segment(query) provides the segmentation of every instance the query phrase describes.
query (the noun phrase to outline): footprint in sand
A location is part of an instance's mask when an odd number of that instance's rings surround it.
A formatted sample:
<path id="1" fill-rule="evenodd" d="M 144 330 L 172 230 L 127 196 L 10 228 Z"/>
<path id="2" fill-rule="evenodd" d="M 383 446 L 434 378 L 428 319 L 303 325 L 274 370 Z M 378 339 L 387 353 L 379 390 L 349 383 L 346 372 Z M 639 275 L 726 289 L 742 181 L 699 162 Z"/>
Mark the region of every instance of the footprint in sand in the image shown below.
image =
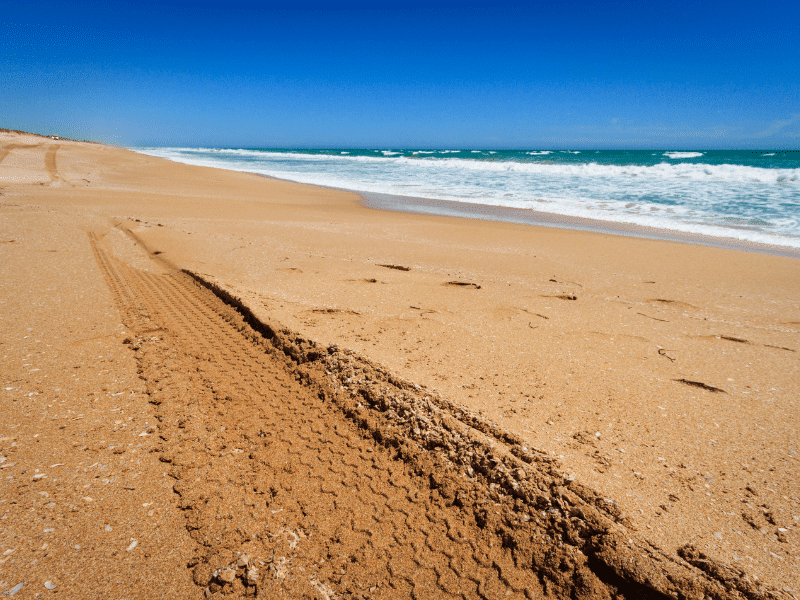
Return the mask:
<path id="1" fill-rule="evenodd" d="M 312 309 L 306 312 L 310 313 L 319 314 L 342 314 L 360 316 L 360 313 L 356 311 L 348 309 L 326 308 L 320 309 Z"/>
<path id="2" fill-rule="evenodd" d="M 657 298 L 646 300 L 648 302 L 665 305 L 669 305 L 675 307 L 697 309 L 697 307 L 688 303 L 680 301 L 673 300 L 667 299 Z"/>
<path id="3" fill-rule="evenodd" d="M 481 289 L 480 285 L 470 282 L 452 281 L 444 282 L 443 286 L 463 287 L 475 289 Z"/>
<path id="4" fill-rule="evenodd" d="M 571 294 L 558 294 L 556 295 L 543 295 L 540 297 L 549 298 L 553 298 L 573 301 L 578 299 L 577 295 Z"/>

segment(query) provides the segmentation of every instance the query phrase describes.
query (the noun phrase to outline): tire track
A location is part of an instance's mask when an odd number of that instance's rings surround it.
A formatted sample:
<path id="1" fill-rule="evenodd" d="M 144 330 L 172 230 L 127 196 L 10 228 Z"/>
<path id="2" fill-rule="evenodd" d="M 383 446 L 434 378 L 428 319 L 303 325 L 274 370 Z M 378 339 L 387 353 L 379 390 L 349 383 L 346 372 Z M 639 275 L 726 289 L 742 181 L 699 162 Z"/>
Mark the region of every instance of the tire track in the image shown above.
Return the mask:
<path id="1" fill-rule="evenodd" d="M 135 339 L 130 340 L 159 423 L 157 450 L 175 481 L 176 500 L 198 549 L 188 566 L 207 596 L 314 598 L 702 598 L 781 597 L 754 585 L 730 568 L 695 553 L 684 561 L 629 537 L 623 517 L 596 494 L 558 474 L 550 460 L 525 448 L 520 441 L 479 418 L 351 353 L 319 346 L 288 331 L 258 320 L 226 292 L 178 270 L 161 275 L 135 270 L 110 255 L 96 236 L 90 235 L 95 257 Z M 726 569 L 728 580 L 712 577 L 695 565 Z"/>
<path id="2" fill-rule="evenodd" d="M 6 157 L 12 150 L 19 149 L 26 149 L 39 147 L 43 144 L 15 144 L 13 143 L 0 147 L 0 165 Z"/>
<path id="3" fill-rule="evenodd" d="M 56 153 L 60 148 L 60 144 L 48 146 L 44 159 L 45 163 L 45 167 L 50 178 L 50 182 L 53 183 L 59 181 L 63 181 L 63 179 L 58 173 L 56 165 Z"/>

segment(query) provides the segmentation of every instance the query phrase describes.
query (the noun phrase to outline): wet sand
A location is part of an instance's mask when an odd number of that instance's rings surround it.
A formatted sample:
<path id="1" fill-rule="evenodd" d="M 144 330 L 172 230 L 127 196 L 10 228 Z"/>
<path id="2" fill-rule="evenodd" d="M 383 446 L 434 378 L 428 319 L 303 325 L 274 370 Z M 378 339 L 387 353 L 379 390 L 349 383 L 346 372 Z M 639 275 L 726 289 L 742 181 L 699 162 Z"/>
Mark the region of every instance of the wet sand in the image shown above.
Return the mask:
<path id="1" fill-rule="evenodd" d="M 185 525 L 172 486 L 199 474 L 200 465 L 160 461 L 171 437 L 149 427 L 177 435 L 186 428 L 169 419 L 192 407 L 153 405 L 154 382 L 169 377 L 162 337 L 133 322 L 143 314 L 168 333 L 173 351 L 189 344 L 157 302 L 141 300 L 139 287 L 123 299 L 97 261 L 98 252 L 128 268 L 165 277 L 184 268 L 242 299 L 258 322 L 275 324 L 324 348 L 352 349 L 362 364 L 376 365 L 420 387 L 452 413 L 450 402 L 496 423 L 535 458 L 526 469 L 545 464 L 562 478 L 560 485 L 544 485 L 552 509 L 554 488 L 580 484 L 620 510 L 606 515 L 640 550 L 652 543 L 672 557 L 685 545 L 776 589 L 798 590 L 798 542 L 797 351 L 800 347 L 800 264 L 796 259 L 735 250 L 517 224 L 374 210 L 355 195 L 245 174 L 176 164 L 104 146 L 1 134 L 0 197 L 4 312 L 16 316 L 3 324 L 3 466 L 4 497 L 17 499 L 8 516 L 0 581 L 16 586 L 13 569 L 38 573 L 31 560 L 63 572 L 123 556 L 155 578 L 150 595 L 179 597 L 220 583 L 210 573 L 236 560 L 244 541 L 218 546 L 209 532 L 206 544 Z M 233 468 L 243 477 L 255 467 L 238 461 L 226 467 L 224 446 L 259 437 L 256 431 L 213 448 L 215 477 Z M 33 537 L 23 505 L 41 520 L 49 509 L 70 526 Z M 147 484 L 111 494 L 105 504 L 87 490 L 116 485 L 137 472 Z M 359 378 L 345 377 L 330 385 L 334 395 L 365 397 L 352 386 Z M 56 478 L 49 466 L 67 463 L 70 474 L 51 489 L 40 485 Z M 316 383 L 342 372 L 314 358 Z M 372 583 L 352 580 L 351 592 L 379 597 Z M 113 505 L 122 525 L 95 531 Z M 220 411 L 213 393 L 202 405 L 205 420 Z M 142 347 L 153 359 L 154 377 L 143 377 Z M 38 555 L 47 535 L 61 535 L 48 556 Z M 216 422 L 218 429 L 247 419 L 231 415 Z M 147 533 L 151 545 L 126 548 Z M 158 541 L 163 532 L 174 532 L 174 545 Z M 128 436 L 121 454 L 112 436 Z M 44 439 L 53 462 L 40 460 Z M 386 558 L 370 563 L 377 578 Z M 129 584 L 120 571 L 114 592 Z M 501 435 L 491 443 L 516 447 Z M 235 574 L 245 589 L 247 568 Z M 47 474 L 34 481 L 27 467 Z M 278 568 L 264 561 L 260 575 Z M 198 564 L 212 571 L 197 576 Z M 287 524 L 266 527 L 273 534 Z"/>

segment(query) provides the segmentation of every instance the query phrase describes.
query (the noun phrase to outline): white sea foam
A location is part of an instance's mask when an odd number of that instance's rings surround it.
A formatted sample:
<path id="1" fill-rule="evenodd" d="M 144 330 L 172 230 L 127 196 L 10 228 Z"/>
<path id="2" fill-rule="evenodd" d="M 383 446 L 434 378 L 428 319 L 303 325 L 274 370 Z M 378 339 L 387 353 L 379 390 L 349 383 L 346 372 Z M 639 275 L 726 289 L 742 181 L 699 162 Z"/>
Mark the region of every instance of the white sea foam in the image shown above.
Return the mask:
<path id="1" fill-rule="evenodd" d="M 346 151 L 343 151 L 339 154 L 346 155 L 350 154 L 350 153 Z"/>
<path id="2" fill-rule="evenodd" d="M 531 155 L 547 155 L 552 154 L 552 151 L 532 151 L 530 152 L 526 152 L 526 154 Z"/>
<path id="3" fill-rule="evenodd" d="M 766 153 L 768 154 L 764 154 L 763 156 L 775 156 L 775 153 Z"/>
<path id="4" fill-rule="evenodd" d="M 224 166 L 211 157 L 206 160 L 201 154 L 211 151 L 251 159 L 259 159 L 262 170 L 269 170 L 276 159 L 298 159 L 298 164 L 337 161 L 413 167 L 457 176 L 465 170 L 487 173 L 515 173 L 542 176 L 562 176 L 610 179 L 640 178 L 638 182 L 650 179 L 661 181 L 671 179 L 747 183 L 797 183 L 800 179 L 800 169 L 776 169 L 728 164 L 714 165 L 698 163 L 661 163 L 653 165 L 617 165 L 599 164 L 595 162 L 558 164 L 533 162 L 499 161 L 485 161 L 457 158 L 443 158 L 419 160 L 403 156 L 398 152 L 381 150 L 388 158 L 355 155 L 299 154 L 292 152 L 264 152 L 259 150 L 231 149 L 216 150 L 203 148 L 141 148 L 140 152 L 191 164 L 213 162 L 217 167 L 234 168 L 237 164 L 226 160 Z M 253 165 L 244 162 L 245 171 L 255 169 Z M 441 151 L 451 153 L 460 151 Z"/>
<path id="5" fill-rule="evenodd" d="M 697 158 L 701 157 L 705 154 L 701 152 L 666 152 L 662 155 L 672 159 L 682 159 Z"/>

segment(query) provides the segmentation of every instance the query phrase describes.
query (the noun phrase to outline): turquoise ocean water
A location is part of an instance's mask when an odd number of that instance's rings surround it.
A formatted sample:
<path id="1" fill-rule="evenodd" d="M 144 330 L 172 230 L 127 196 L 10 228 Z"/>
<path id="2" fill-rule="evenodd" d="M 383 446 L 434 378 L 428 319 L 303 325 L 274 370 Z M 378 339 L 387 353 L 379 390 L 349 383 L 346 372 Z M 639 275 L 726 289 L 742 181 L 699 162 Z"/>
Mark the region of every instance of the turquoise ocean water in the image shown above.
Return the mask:
<path id="1" fill-rule="evenodd" d="M 315 149 L 159 148 L 132 148 L 143 153 L 185 163 L 252 172 L 288 180 L 381 195 L 435 199 L 528 209 L 561 215 L 660 228 L 669 230 L 800 249 L 800 151 L 545 150 Z"/>

